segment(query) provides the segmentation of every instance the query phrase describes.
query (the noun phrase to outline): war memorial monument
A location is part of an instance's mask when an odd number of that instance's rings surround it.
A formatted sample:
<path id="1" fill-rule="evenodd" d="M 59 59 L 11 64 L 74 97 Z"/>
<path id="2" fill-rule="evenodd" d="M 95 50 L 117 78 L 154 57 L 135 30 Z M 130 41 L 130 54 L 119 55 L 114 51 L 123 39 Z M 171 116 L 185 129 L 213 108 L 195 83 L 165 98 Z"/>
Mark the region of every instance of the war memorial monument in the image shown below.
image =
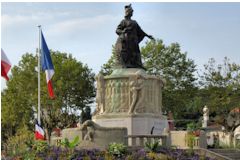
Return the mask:
<path id="1" fill-rule="evenodd" d="M 128 131 L 128 134 L 132 135 L 139 134 L 149 134 L 153 129 L 152 133 L 160 134 L 167 125 L 165 119 L 162 115 L 162 91 L 164 84 L 163 80 L 157 76 L 149 75 L 146 73 L 141 60 L 141 56 L 139 48 L 139 44 L 145 36 L 153 40 L 153 37 L 145 33 L 140 27 L 137 22 L 131 19 L 133 12 L 131 5 L 128 6 L 125 6 L 125 18 L 121 21 L 116 30 L 118 37 L 115 47 L 116 59 L 116 63 L 113 71 L 111 75 L 105 76 L 98 74 L 96 78 L 97 84 L 97 95 L 96 99 L 97 105 L 97 112 L 93 119 L 93 121 L 102 126 L 109 127 L 127 127 Z"/>
<path id="2" fill-rule="evenodd" d="M 168 130 L 168 125 L 166 117 L 162 115 L 162 92 L 164 85 L 164 81 L 158 76 L 147 74 L 141 60 L 141 55 L 139 47 L 139 43 L 146 37 L 152 40 L 155 40 L 152 36 L 145 33 L 140 27 L 136 21 L 131 19 L 133 14 L 133 10 L 130 3 L 130 5 L 125 6 L 125 16 L 124 18 L 117 27 L 116 31 L 118 38 L 115 47 L 115 61 L 116 63 L 111 74 L 106 76 L 99 73 L 96 77 L 97 86 L 96 105 L 97 103 L 96 110 L 91 120 L 87 121 L 78 128 L 76 129 L 67 129 L 63 130 L 63 137 L 73 137 L 80 134 L 83 140 L 89 140 L 98 145 L 106 145 L 110 142 L 126 142 L 126 136 L 139 135 L 162 135 L 164 130 Z"/>

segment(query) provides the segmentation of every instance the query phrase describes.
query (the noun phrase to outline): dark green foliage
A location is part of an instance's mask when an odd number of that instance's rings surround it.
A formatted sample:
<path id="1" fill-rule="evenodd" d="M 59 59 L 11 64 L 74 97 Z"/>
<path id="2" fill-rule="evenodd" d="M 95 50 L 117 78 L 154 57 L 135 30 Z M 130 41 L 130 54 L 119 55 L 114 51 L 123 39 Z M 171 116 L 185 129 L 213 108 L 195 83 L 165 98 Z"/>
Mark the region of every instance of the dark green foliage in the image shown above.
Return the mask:
<path id="1" fill-rule="evenodd" d="M 111 74 L 116 64 L 115 65 L 116 61 L 115 52 L 114 46 L 112 46 L 112 54 L 110 58 L 107 63 L 103 64 L 103 67 L 102 65 L 100 73 L 104 75 L 104 76 L 109 75 Z"/>
<path id="2" fill-rule="evenodd" d="M 66 137 L 61 143 L 61 145 L 68 148 L 72 149 L 76 147 L 79 143 L 79 136 L 76 136 L 72 142 L 70 142 Z"/>
<path id="3" fill-rule="evenodd" d="M 111 143 L 110 145 L 109 143 L 108 152 L 112 155 L 113 155 L 117 157 L 121 157 L 126 153 L 127 149 L 127 148 L 124 144 L 120 143 Z"/>
<path id="4" fill-rule="evenodd" d="M 46 76 L 44 72 L 41 72 L 41 105 L 42 115 L 41 119 L 43 126 L 46 130 L 47 138 L 49 138 L 53 128 L 58 127 L 62 129 L 68 127 L 74 123 L 78 122 L 80 115 L 76 115 L 77 111 L 82 110 L 91 103 L 93 102 L 95 96 L 94 79 L 94 75 L 87 65 L 85 65 L 73 58 L 71 54 L 51 51 L 51 56 L 53 61 L 55 72 L 52 81 L 56 99 L 52 100 L 49 98 L 46 81 Z M 23 55 L 21 60 L 17 66 L 13 66 L 11 78 L 7 83 L 7 89 L 2 91 L 2 117 L 3 141 L 9 137 L 15 135 L 17 129 L 25 125 L 26 125 L 33 130 L 34 112 L 36 113 L 37 107 L 37 97 L 38 91 L 37 82 L 37 72 L 34 70 L 37 65 L 37 56 L 29 53 Z"/>
<path id="5" fill-rule="evenodd" d="M 7 154 L 11 156 L 17 156 L 21 155 L 32 148 L 32 146 L 34 143 L 34 136 L 33 132 L 28 130 L 27 126 L 23 126 L 23 128 L 17 130 L 15 136 L 10 137 L 7 141 L 7 143 L 2 144 L 3 146 L 2 148 L 6 153 Z"/>
<path id="6" fill-rule="evenodd" d="M 34 69 L 36 65 L 36 57 L 31 54 L 27 53 L 22 57 L 22 60 L 18 66 L 14 66 L 11 70 L 12 74 L 9 81 L 7 81 L 7 89 L 2 91 L 1 104 L 1 113 L 2 119 L 1 117 L 2 133 L 2 141 L 5 141 L 9 137 L 14 136 L 18 130 L 26 126 L 30 128 L 34 126 L 28 122 L 33 121 L 33 111 L 32 107 L 37 105 L 37 101 L 36 97 L 37 91 L 37 74 Z"/>
<path id="7" fill-rule="evenodd" d="M 196 123 L 192 122 L 188 124 L 187 125 L 187 130 L 191 132 L 192 132 L 197 129 Z"/>
<path id="8" fill-rule="evenodd" d="M 156 141 L 152 142 L 147 142 L 145 143 L 145 147 L 147 151 L 156 152 L 157 152 L 157 151 L 159 148 L 159 141 Z"/>
<path id="9" fill-rule="evenodd" d="M 173 43 L 168 46 L 164 45 L 162 40 L 157 40 L 155 41 L 150 41 L 146 43 L 146 45 L 141 48 L 142 56 L 144 60 L 144 65 L 147 70 L 149 74 L 159 75 L 166 80 L 166 85 L 164 86 L 163 97 L 163 109 L 168 111 L 172 111 L 174 117 L 179 119 L 183 118 L 183 115 L 187 112 L 187 108 L 192 102 L 197 89 L 195 86 L 195 82 L 196 78 L 194 76 L 195 69 L 196 65 L 195 65 L 193 60 L 187 58 L 187 53 L 182 52 L 179 43 Z"/>
<path id="10" fill-rule="evenodd" d="M 35 152 L 35 153 L 39 154 L 40 153 L 44 153 L 48 151 L 49 147 L 48 143 L 46 141 L 40 140 L 36 140 L 34 143 L 32 148 Z"/>
<path id="11" fill-rule="evenodd" d="M 196 137 L 193 133 L 193 132 L 190 131 L 190 133 L 189 131 L 186 137 L 187 145 L 190 149 L 190 153 L 193 153 L 194 142 Z"/>
<path id="12" fill-rule="evenodd" d="M 201 87 L 198 93 L 198 95 L 199 99 L 203 102 L 209 107 L 210 113 L 210 118 L 216 122 L 225 126 L 228 128 L 227 121 L 227 115 L 229 114 L 231 110 L 240 106 L 240 65 L 235 63 L 231 63 L 229 59 L 225 57 L 223 63 L 224 64 L 216 64 L 216 62 L 212 57 L 209 61 L 205 66 L 205 70 L 202 74 L 200 83 Z"/>

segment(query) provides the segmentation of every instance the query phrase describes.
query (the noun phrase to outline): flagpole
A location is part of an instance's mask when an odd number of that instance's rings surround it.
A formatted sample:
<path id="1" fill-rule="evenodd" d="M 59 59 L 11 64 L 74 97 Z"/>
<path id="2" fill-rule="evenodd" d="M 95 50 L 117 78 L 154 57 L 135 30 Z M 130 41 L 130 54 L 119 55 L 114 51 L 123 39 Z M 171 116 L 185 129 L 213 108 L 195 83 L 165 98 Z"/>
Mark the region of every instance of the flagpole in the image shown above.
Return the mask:
<path id="1" fill-rule="evenodd" d="M 41 120 L 40 118 L 41 112 L 40 108 L 41 110 L 40 95 L 40 73 L 41 69 L 40 67 L 40 63 L 41 49 L 40 50 L 41 44 L 41 25 L 38 26 L 39 30 L 39 40 L 38 55 L 38 114 L 37 118 L 38 120 L 38 124 L 41 125 Z"/>

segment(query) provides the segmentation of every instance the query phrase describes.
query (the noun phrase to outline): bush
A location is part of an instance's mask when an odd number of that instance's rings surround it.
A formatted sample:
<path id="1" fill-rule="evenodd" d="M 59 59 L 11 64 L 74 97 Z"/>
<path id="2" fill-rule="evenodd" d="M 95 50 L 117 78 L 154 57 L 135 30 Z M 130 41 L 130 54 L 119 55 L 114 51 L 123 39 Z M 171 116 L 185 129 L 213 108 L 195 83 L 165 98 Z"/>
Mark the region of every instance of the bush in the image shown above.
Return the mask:
<path id="1" fill-rule="evenodd" d="M 121 157 L 126 153 L 127 149 L 127 148 L 124 144 L 120 143 L 110 143 L 108 148 L 108 152 L 112 155 L 117 157 Z"/>
<path id="2" fill-rule="evenodd" d="M 191 150 L 192 150 L 194 146 L 195 136 L 192 132 L 189 132 L 186 137 L 187 145 Z"/>
<path id="3" fill-rule="evenodd" d="M 36 140 L 34 143 L 32 148 L 34 152 L 35 151 L 38 155 L 40 153 L 44 153 L 48 151 L 49 147 L 48 143 L 46 141 L 40 140 Z"/>
<path id="4" fill-rule="evenodd" d="M 188 124 L 187 125 L 187 130 L 192 132 L 197 129 L 197 127 L 196 123 L 192 122 Z"/>
<path id="5" fill-rule="evenodd" d="M 12 157 L 17 156 L 21 156 L 27 153 L 31 148 L 34 142 L 34 135 L 32 131 L 31 130 L 30 132 L 26 126 L 18 130 L 15 136 L 9 138 L 6 143 L 4 149 L 6 152 L 7 156 L 11 156 Z"/>
<path id="6" fill-rule="evenodd" d="M 72 142 L 70 142 L 66 137 L 63 141 L 62 143 L 61 141 L 61 145 L 67 148 L 73 149 L 74 148 L 79 144 L 79 136 L 76 136 Z"/>
<path id="7" fill-rule="evenodd" d="M 159 147 L 159 142 L 157 141 L 152 142 L 154 143 L 148 142 L 145 143 L 145 148 L 147 151 L 156 152 L 157 152 L 157 150 Z"/>

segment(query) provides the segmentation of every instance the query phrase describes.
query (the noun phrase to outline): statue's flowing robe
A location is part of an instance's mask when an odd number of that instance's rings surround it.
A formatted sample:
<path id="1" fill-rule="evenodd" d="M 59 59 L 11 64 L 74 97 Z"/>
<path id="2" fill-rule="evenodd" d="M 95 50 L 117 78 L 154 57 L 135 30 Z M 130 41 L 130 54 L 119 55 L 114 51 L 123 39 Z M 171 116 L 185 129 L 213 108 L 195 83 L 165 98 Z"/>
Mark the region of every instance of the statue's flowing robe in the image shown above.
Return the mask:
<path id="1" fill-rule="evenodd" d="M 124 68 L 143 68 L 139 46 L 139 44 L 143 39 L 146 35 L 146 34 L 140 27 L 135 20 L 127 19 L 125 19 L 121 21 L 121 22 L 118 26 L 116 32 L 119 36 L 116 43 L 115 48 L 116 56 L 117 60 L 117 64 Z"/>

